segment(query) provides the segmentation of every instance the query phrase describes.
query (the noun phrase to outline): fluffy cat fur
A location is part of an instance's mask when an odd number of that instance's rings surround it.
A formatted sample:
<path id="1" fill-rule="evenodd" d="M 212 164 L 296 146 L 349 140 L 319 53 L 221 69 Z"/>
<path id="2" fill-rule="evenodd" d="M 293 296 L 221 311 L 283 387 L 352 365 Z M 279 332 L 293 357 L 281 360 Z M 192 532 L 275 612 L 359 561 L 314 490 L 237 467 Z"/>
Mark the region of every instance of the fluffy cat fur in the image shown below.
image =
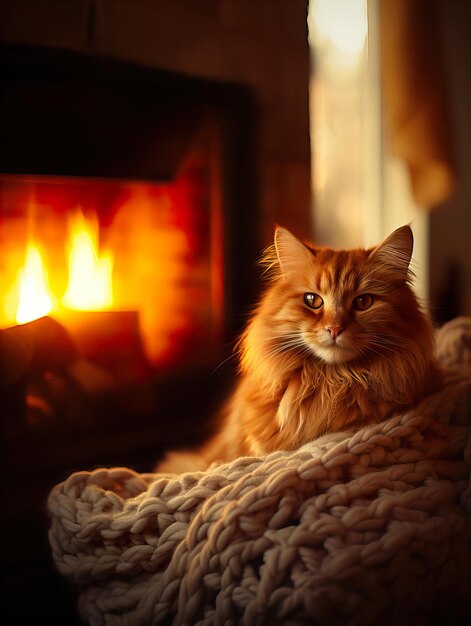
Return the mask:
<path id="1" fill-rule="evenodd" d="M 220 416 L 217 432 L 202 448 L 194 452 L 171 452 L 157 470 L 178 472 L 205 468 L 214 461 L 231 459 L 244 455 L 262 455 L 278 449 L 291 450 L 324 434 L 354 429 L 383 419 L 396 412 L 403 411 L 436 386 L 439 380 L 434 357 L 434 336 L 431 322 L 421 309 L 411 288 L 411 272 L 409 268 L 413 245 L 413 235 L 408 225 L 395 231 L 377 247 L 369 249 L 337 250 L 306 245 L 284 228 L 276 228 L 274 243 L 266 252 L 263 260 L 271 280 L 238 344 L 240 358 L 239 377 L 233 392 Z"/>

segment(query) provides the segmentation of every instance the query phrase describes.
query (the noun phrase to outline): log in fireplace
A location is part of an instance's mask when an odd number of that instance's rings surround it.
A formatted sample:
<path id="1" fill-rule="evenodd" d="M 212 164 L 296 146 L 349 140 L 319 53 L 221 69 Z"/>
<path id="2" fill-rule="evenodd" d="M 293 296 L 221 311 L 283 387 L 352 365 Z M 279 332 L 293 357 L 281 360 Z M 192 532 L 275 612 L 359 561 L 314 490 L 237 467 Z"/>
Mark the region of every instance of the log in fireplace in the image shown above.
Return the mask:
<path id="1" fill-rule="evenodd" d="M 11 596 L 33 598 L 22 617 L 53 616 L 62 624 L 65 614 L 54 588 L 62 583 L 54 577 L 47 546 L 44 502 L 48 489 L 72 471 L 103 465 L 128 465 L 140 471 L 149 470 L 163 448 L 203 437 L 208 418 L 228 386 L 227 370 L 217 367 L 227 356 L 253 297 L 253 272 L 257 243 L 256 146 L 256 107 L 250 92 L 241 86 L 192 78 L 112 60 L 53 50 L 4 45 L 1 50 L 2 74 L 0 174 L 0 388 L 2 399 L 4 536 L 12 537 L 4 561 Z"/>

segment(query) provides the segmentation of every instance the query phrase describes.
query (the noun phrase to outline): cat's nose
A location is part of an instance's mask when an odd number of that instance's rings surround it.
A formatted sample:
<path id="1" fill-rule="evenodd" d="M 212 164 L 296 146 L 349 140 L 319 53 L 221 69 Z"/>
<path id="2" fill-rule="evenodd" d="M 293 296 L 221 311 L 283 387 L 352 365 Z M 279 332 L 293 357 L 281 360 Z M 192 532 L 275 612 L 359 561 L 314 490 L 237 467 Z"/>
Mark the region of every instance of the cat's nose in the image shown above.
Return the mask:
<path id="1" fill-rule="evenodd" d="M 345 330 L 344 327 L 340 326 L 326 326 L 325 329 L 329 332 L 333 339 L 335 339 Z"/>

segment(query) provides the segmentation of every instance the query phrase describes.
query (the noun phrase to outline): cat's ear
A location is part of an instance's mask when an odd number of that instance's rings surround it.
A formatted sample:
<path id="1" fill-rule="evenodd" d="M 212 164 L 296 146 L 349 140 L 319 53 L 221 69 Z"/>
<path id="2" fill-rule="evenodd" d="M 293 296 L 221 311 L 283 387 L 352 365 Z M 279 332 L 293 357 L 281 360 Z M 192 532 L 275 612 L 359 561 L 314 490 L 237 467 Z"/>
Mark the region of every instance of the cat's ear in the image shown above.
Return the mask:
<path id="1" fill-rule="evenodd" d="M 289 231 L 281 227 L 277 227 L 275 231 L 274 240 L 274 244 L 278 261 L 282 274 L 286 277 L 298 274 L 313 265 L 314 257 L 312 251 Z"/>
<path id="2" fill-rule="evenodd" d="M 393 270 L 399 271 L 407 277 L 408 271 L 413 249 L 413 235 L 410 226 L 406 225 L 395 230 L 380 244 L 373 250 L 370 258 L 374 263 Z"/>

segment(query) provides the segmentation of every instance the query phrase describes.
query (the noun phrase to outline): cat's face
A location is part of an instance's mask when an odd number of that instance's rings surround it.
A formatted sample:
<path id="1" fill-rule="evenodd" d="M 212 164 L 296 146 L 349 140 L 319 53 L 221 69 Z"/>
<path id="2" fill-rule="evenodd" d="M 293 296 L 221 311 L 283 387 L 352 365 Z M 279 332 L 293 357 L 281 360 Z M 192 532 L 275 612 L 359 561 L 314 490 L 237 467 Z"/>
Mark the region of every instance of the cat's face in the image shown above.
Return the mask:
<path id="1" fill-rule="evenodd" d="M 359 360 L 370 360 L 379 354 L 384 356 L 405 349 L 406 338 L 415 331 L 420 315 L 415 298 L 408 284 L 408 268 L 412 251 L 412 234 L 409 227 L 405 226 L 395 231 L 378 247 L 368 250 L 334 250 L 322 248 L 309 248 L 284 229 L 277 229 L 275 236 L 275 247 L 280 274 L 275 291 L 279 300 L 273 319 L 273 331 L 279 336 L 279 340 L 314 356 L 331 365 Z"/>

